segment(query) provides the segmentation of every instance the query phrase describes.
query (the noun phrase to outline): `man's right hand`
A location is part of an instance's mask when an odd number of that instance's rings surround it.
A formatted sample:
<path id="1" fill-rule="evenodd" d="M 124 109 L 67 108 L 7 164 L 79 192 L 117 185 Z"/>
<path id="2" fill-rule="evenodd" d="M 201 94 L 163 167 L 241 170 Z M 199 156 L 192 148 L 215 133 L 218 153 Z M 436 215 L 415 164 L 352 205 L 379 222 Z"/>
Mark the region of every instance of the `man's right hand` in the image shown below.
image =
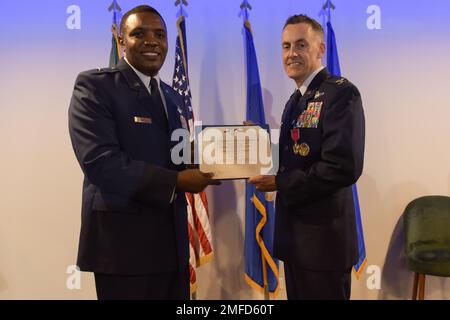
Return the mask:
<path id="1" fill-rule="evenodd" d="M 187 169 L 182 171 L 178 172 L 176 185 L 177 189 L 187 192 L 194 193 L 198 193 L 202 191 L 209 185 L 221 185 L 221 181 L 212 179 L 214 173 L 204 173 L 197 169 Z"/>

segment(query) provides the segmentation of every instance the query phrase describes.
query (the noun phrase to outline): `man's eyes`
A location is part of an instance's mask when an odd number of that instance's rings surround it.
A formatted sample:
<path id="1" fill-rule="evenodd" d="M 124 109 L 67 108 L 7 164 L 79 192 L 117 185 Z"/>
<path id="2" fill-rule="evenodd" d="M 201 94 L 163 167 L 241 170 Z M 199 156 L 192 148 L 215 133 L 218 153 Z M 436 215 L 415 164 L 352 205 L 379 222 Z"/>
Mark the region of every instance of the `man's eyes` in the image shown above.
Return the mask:
<path id="1" fill-rule="evenodd" d="M 158 37 L 160 39 L 164 39 L 166 35 L 165 34 L 164 32 L 158 32 L 156 33 L 156 37 Z"/>
<path id="2" fill-rule="evenodd" d="M 298 43 L 294 45 L 294 48 L 297 49 L 303 49 L 307 47 L 306 43 Z M 287 50 L 291 48 L 291 46 L 289 45 L 282 45 L 282 48 Z"/>
<path id="3" fill-rule="evenodd" d="M 132 32 L 131 35 L 131 36 L 136 37 L 141 37 L 145 34 L 141 31 L 134 31 L 136 32 Z"/>
<path id="4" fill-rule="evenodd" d="M 145 33 L 144 31 L 135 31 L 131 33 L 130 36 L 138 38 L 140 38 L 144 37 Z M 156 38 L 161 39 L 165 39 L 166 35 L 164 32 L 156 32 L 155 35 Z"/>

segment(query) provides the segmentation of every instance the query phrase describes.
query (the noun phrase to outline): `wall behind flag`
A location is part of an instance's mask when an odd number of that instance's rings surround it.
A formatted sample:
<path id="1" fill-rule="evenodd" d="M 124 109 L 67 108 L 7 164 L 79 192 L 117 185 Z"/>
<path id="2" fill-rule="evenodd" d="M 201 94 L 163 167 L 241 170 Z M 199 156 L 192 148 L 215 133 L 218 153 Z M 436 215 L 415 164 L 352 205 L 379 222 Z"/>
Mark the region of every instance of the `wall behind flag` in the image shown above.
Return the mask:
<path id="1" fill-rule="evenodd" d="M 0 171 L 0 299 L 95 299 L 93 277 L 89 274 L 81 274 L 81 289 L 69 290 L 66 285 L 68 277 L 67 268 L 75 262 L 80 222 L 81 189 L 82 177 L 71 148 L 67 130 L 67 110 L 76 75 L 82 70 L 107 66 L 111 41 L 111 15 L 107 10 L 111 0 L 42 1 L 27 3 L 10 1 L 2 4 L 0 68 L 0 144 L 1 148 Z M 411 297 L 412 276 L 402 263 L 402 246 L 401 213 L 408 202 L 418 196 L 432 194 L 450 195 L 450 130 L 447 124 L 450 117 L 450 107 L 446 93 L 450 63 L 447 56 L 450 51 L 450 2 L 445 0 L 427 1 L 355 1 L 333 0 L 336 7 L 332 17 L 343 74 L 356 84 L 362 93 L 367 123 L 365 170 L 358 184 L 369 266 L 375 266 L 353 283 L 352 297 L 356 299 L 403 299 Z M 187 22 L 189 49 L 189 73 L 196 119 L 211 124 L 236 124 L 244 120 L 246 96 L 244 41 L 242 35 L 242 19 L 238 17 L 240 1 L 189 1 Z M 215 248 L 215 260 L 198 270 L 199 299 L 247 299 L 260 298 L 244 281 L 243 241 L 244 237 L 244 182 L 224 182 L 221 187 L 208 191 Z M 285 20 L 291 14 L 303 12 L 321 21 L 317 14 L 323 1 L 282 1 L 270 2 L 253 0 L 251 16 L 267 120 L 273 127 L 279 126 L 283 106 L 294 88 L 293 82 L 284 75 L 281 60 L 280 32 Z M 172 77 L 177 8 L 169 1 L 151 1 L 164 17 L 168 28 L 169 53 L 160 75 L 169 84 Z M 427 298 L 448 300 L 449 280 L 430 277 L 427 281 Z M 381 29 L 369 29 L 367 8 L 375 3 L 381 10 Z M 79 30 L 72 11 L 66 11 L 72 4 L 80 8 Z M 143 2 L 121 0 L 123 12 Z M 382 271 L 377 289 L 377 265 Z"/>

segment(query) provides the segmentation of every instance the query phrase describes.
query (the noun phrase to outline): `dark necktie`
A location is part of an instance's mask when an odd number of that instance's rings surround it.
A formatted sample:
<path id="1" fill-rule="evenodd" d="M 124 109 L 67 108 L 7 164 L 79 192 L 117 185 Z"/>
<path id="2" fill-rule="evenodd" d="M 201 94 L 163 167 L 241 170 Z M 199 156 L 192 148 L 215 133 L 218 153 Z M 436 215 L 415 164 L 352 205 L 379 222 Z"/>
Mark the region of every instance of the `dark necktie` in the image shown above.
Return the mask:
<path id="1" fill-rule="evenodd" d="M 168 120 L 164 107 L 161 95 L 159 90 L 157 81 L 156 79 L 152 77 L 150 81 L 150 83 L 151 97 L 153 102 L 152 109 L 157 117 L 159 122 L 163 125 L 166 130 L 167 132 L 168 130 L 169 125 L 168 124 Z"/>
<path id="2" fill-rule="evenodd" d="M 297 89 L 294 94 L 291 100 L 290 107 L 290 112 L 288 120 L 291 121 L 293 116 L 298 113 L 299 109 L 299 103 L 302 96 L 302 95 L 299 89 Z"/>

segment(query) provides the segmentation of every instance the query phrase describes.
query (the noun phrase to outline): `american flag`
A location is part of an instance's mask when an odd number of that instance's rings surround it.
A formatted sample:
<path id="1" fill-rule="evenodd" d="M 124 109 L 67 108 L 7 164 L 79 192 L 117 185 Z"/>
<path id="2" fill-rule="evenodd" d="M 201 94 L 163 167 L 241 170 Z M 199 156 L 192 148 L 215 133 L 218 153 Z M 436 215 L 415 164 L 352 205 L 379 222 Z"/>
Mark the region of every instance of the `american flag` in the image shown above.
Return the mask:
<path id="1" fill-rule="evenodd" d="M 205 192 L 197 194 L 186 193 L 188 205 L 187 209 L 188 217 L 188 231 L 190 247 L 190 257 L 189 261 L 190 277 L 190 288 L 192 294 L 197 291 L 196 268 L 208 262 L 212 259 L 213 255 L 207 198 Z M 177 22 L 178 36 L 176 41 L 175 58 L 175 64 L 172 87 L 183 97 L 184 105 L 187 112 L 187 122 L 191 135 L 191 142 L 194 136 L 194 118 L 191 100 L 191 94 L 188 77 L 187 58 L 186 33 L 184 16 L 180 16 Z"/>

